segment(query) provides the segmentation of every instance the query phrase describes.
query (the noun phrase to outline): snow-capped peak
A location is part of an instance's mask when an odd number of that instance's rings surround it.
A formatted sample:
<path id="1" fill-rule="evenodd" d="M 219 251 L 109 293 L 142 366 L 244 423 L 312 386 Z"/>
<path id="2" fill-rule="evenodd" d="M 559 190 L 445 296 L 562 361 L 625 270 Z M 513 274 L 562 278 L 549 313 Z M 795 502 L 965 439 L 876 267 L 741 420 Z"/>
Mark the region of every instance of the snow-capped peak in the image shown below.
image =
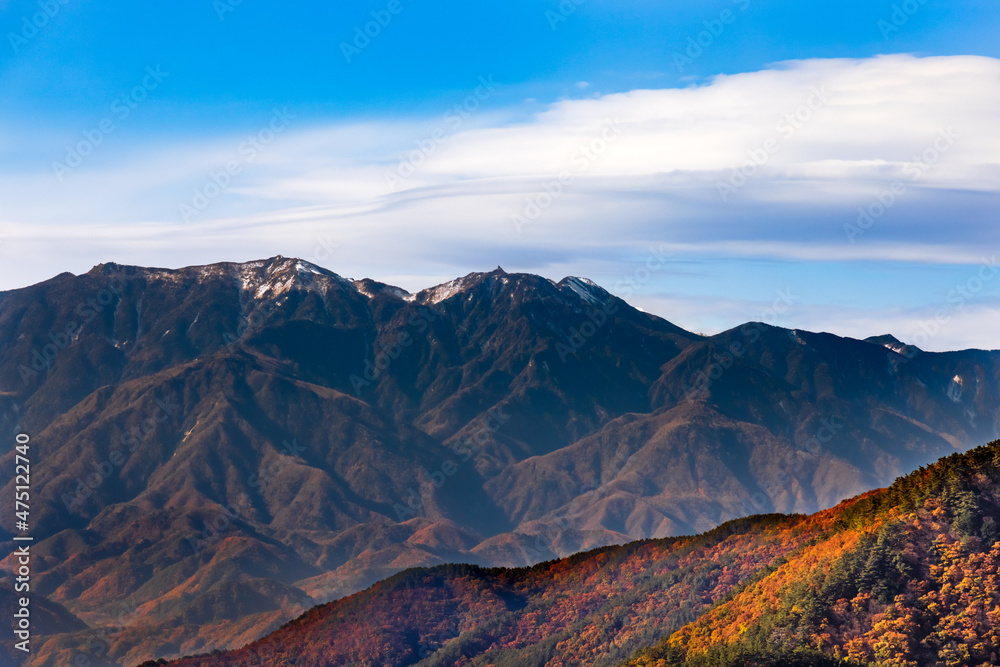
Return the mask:
<path id="1" fill-rule="evenodd" d="M 293 289 L 324 292 L 333 283 L 351 284 L 347 280 L 336 274 L 306 261 L 295 258 L 286 258 L 279 255 L 268 260 L 259 260 L 231 265 L 234 275 L 240 282 L 243 291 L 250 293 L 254 299 L 277 297 Z"/>

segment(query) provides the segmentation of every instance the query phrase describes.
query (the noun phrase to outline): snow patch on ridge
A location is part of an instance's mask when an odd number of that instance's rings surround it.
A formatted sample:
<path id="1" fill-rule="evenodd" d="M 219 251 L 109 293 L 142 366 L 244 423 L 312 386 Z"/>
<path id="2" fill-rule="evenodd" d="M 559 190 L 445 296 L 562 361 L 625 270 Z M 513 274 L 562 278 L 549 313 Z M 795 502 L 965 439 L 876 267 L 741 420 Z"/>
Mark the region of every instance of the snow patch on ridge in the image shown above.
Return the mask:
<path id="1" fill-rule="evenodd" d="M 319 275 L 323 275 L 322 271 L 317 267 L 310 263 L 299 260 L 296 264 L 296 271 Z"/>
<path id="2" fill-rule="evenodd" d="M 366 288 L 363 280 L 355 280 L 350 282 L 358 292 L 370 300 L 379 294 L 387 294 L 405 301 L 413 301 L 416 297 L 403 289 L 395 286 L 386 285 L 378 292 L 373 292 Z"/>
<path id="3" fill-rule="evenodd" d="M 906 346 L 899 344 L 887 343 L 883 343 L 883 346 L 891 351 L 902 355 L 906 350 Z"/>
<path id="4" fill-rule="evenodd" d="M 463 277 L 456 279 L 433 288 L 431 288 L 420 293 L 423 297 L 423 301 L 435 304 L 437 304 L 449 298 L 462 291 L 470 282 Z"/>
<path id="5" fill-rule="evenodd" d="M 565 285 L 590 304 L 600 306 L 604 304 L 605 300 L 604 296 L 605 292 L 600 286 L 586 278 L 572 277 L 564 278 Z"/>
<path id="6" fill-rule="evenodd" d="M 351 281 L 357 291 L 361 294 L 370 299 L 376 295 L 374 293 L 367 291 L 361 283 L 357 281 Z"/>

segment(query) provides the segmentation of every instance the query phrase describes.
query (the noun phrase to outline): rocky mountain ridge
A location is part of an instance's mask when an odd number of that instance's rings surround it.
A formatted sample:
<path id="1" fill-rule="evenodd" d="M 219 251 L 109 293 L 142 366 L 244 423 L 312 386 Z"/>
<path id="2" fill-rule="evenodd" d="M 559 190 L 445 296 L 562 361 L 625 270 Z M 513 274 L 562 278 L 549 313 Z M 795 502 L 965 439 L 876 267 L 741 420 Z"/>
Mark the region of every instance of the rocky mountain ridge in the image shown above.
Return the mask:
<path id="1" fill-rule="evenodd" d="M 31 663 L 50 664 L 73 657 L 94 633 L 106 638 L 103 656 L 123 664 L 242 645 L 316 604 L 352 593 L 405 568 L 451 562 L 516 567 L 631 540 L 702 532 L 735 517 L 771 512 L 810 513 L 872 488 L 943 455 L 996 437 L 1000 354 L 981 351 L 900 354 L 882 341 L 861 341 L 752 323 L 711 337 L 699 336 L 639 310 L 582 278 L 559 281 L 501 270 L 475 274 L 415 294 L 370 280 L 351 280 L 298 259 L 276 259 L 171 270 L 103 264 L 80 276 L 63 274 L 36 286 L 0 294 L 0 429 L 9 443 L 18 430 L 30 433 L 40 458 L 33 483 L 38 593 L 62 620 Z"/>

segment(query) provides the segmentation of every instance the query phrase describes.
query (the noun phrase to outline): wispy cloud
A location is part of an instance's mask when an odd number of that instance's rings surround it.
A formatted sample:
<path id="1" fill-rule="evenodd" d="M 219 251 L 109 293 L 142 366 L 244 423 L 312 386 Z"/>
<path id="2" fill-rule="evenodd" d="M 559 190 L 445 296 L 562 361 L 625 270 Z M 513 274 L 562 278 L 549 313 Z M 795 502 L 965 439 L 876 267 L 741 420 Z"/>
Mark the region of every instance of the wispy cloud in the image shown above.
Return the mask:
<path id="1" fill-rule="evenodd" d="M 167 265 L 282 254 L 308 256 L 318 238 L 336 237 L 340 254 L 323 263 L 345 274 L 419 281 L 505 263 L 544 273 L 562 269 L 614 277 L 651 243 L 666 244 L 679 260 L 717 257 L 732 261 L 923 263 L 929 265 L 976 264 L 986 250 L 1000 246 L 994 211 L 1000 210 L 1000 137 L 995 130 L 995 112 L 1000 106 L 1000 60 L 973 56 L 923 58 L 897 55 L 857 60 L 813 60 L 782 63 L 762 71 L 714 78 L 705 84 L 682 89 L 645 90 L 557 102 L 523 121 L 518 109 L 482 111 L 459 123 L 445 121 L 448 108 L 435 117 L 364 124 L 290 124 L 252 159 L 206 209 L 186 223 L 178 210 L 207 179 L 239 156 L 239 145 L 256 127 L 214 141 L 146 138 L 141 154 L 110 147 L 60 184 L 50 170 L 27 170 L 6 160 L 0 191 L 0 224 L 8 235 L 0 250 L 8 267 L 2 286 L 11 287 L 109 259 Z M 896 182 L 904 189 L 852 244 L 844 229 Z M 416 164 L 421 141 L 438 127 L 443 132 L 412 174 L 390 188 L 385 175 L 404 162 Z M 512 219 L 532 201 L 547 202 L 520 234 Z M 612 142 L 601 136 L 610 121 L 622 129 Z M 813 299 L 850 299 L 830 287 Z M 569 176 L 551 202 L 545 198 L 561 175 Z M 935 150 L 942 132 L 955 138 L 947 150 Z M 0 130 L 0 161 L 5 140 L 14 130 Z M 675 288 L 699 293 L 690 282 Z"/>

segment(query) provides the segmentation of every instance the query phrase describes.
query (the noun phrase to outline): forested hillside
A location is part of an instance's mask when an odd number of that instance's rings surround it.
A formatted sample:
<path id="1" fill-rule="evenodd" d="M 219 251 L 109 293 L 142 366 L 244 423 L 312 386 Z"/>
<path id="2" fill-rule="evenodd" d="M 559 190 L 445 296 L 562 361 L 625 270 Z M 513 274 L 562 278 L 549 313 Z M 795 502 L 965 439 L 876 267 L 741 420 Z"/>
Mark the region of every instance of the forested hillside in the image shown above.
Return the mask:
<path id="1" fill-rule="evenodd" d="M 82 275 L 63 274 L 41 284 L 0 294 L 0 436 L 29 433 L 38 465 L 32 480 L 34 601 L 58 619 L 39 635 L 26 667 L 61 667 L 83 656 L 94 665 L 137 663 L 244 646 L 318 605 L 350 595 L 408 568 L 454 563 L 516 568 L 637 540 L 704 533 L 734 518 L 763 514 L 812 514 L 946 455 L 998 437 L 1000 351 L 923 352 L 885 336 L 858 340 L 752 322 L 714 336 L 697 335 L 635 308 L 590 281 L 494 271 L 472 274 L 413 294 L 372 280 L 352 280 L 298 259 L 276 257 L 267 260 L 167 269 L 102 264 Z M 13 450 L 0 457 L 0 485 L 13 497 Z M 732 582 L 699 592 L 692 605 L 714 603 Z M 658 624 L 652 640 L 695 618 L 676 616 L 677 625 Z M 0 506 L 0 526 L 14 526 L 11 504 Z M 625 644 L 607 653 L 608 659 L 628 657 Z M 12 534 L 0 531 L 0 541 L 13 553 Z M 18 564 L 8 556 L 0 567 L 12 573 Z M 0 587 L 0 605 L 12 594 Z"/>
<path id="2" fill-rule="evenodd" d="M 332 665 L 626 665 L 640 667 L 731 665 L 996 665 L 1000 643 L 1000 445 L 998 441 L 915 472 L 883 490 L 872 492 L 810 517 L 770 515 L 732 522 L 699 537 L 647 541 L 595 551 L 525 569 L 482 569 L 465 565 L 407 571 L 349 598 L 314 609 L 269 636 L 238 651 L 190 658 L 173 664 L 177 667 L 236 667 L 266 656 L 266 665 L 306 667 Z"/>
<path id="3" fill-rule="evenodd" d="M 647 667 L 745 664 L 747 657 L 793 660 L 787 664 L 817 664 L 817 655 L 854 664 L 918 666 L 929 665 L 997 665 L 1000 648 L 1000 445 L 995 443 L 962 455 L 955 455 L 900 480 L 888 490 L 871 495 L 839 511 L 832 535 L 787 561 L 779 558 L 771 575 L 752 584 L 628 665 Z"/>

